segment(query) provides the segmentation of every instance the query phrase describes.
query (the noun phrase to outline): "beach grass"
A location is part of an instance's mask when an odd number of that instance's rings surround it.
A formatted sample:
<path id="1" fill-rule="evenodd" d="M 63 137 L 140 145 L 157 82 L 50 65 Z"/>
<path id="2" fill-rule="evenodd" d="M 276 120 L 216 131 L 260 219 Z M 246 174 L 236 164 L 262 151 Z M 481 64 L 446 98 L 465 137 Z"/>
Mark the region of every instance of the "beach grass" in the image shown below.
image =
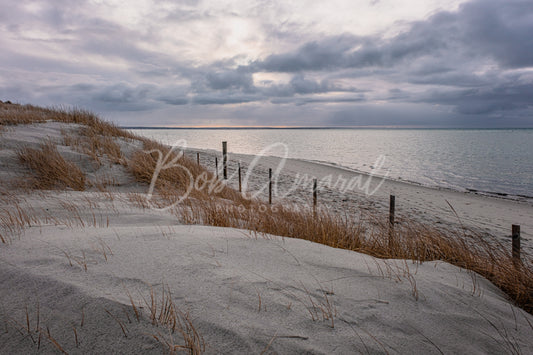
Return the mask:
<path id="1" fill-rule="evenodd" d="M 31 105 L 24 105 L 0 103 L 0 126 L 7 126 L 23 124 L 42 123 L 49 121 L 54 121 L 68 123 L 73 123 L 87 126 L 96 134 L 106 136 L 119 137 L 133 139 L 140 138 L 110 122 L 105 121 L 101 119 L 95 114 L 87 110 L 78 108 L 58 107 L 53 107 L 47 108 Z"/>
<path id="2" fill-rule="evenodd" d="M 58 151 L 56 145 L 49 140 L 42 143 L 40 149 L 36 149 L 27 147 L 23 147 L 17 152 L 19 160 L 25 165 L 29 167 L 33 175 L 29 187 L 40 189 L 65 188 L 71 188 L 75 190 L 81 191 L 85 189 L 85 182 L 86 178 L 84 173 L 73 163 L 64 159 Z"/>
<path id="3" fill-rule="evenodd" d="M 100 166 L 102 163 L 103 157 L 107 157 L 110 162 L 116 164 L 125 164 L 124 155 L 121 150 L 120 146 L 116 141 L 116 137 L 107 135 L 98 134 L 96 130 L 92 127 L 86 127 L 77 134 L 63 130 L 62 129 L 63 143 L 68 146 L 74 147 L 78 151 L 87 155 Z"/>

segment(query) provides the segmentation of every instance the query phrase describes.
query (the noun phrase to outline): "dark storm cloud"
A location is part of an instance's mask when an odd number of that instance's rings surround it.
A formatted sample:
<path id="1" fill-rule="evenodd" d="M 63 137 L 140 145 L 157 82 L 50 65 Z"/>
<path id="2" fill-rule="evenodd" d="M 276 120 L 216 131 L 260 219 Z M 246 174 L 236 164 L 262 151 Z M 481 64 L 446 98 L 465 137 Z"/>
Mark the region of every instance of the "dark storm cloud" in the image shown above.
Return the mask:
<path id="1" fill-rule="evenodd" d="M 188 104 L 189 102 L 188 98 L 184 97 L 164 97 L 159 99 L 160 101 L 170 105 L 179 106 Z"/>
<path id="2" fill-rule="evenodd" d="M 334 89 L 326 80 L 319 82 L 312 80 L 307 80 L 304 76 L 300 74 L 301 75 L 294 75 L 289 84 L 293 88 L 294 93 L 301 94 L 324 93 L 324 92 L 333 91 Z"/>
<path id="3" fill-rule="evenodd" d="M 142 111 L 155 109 L 160 106 L 159 103 L 163 103 L 172 106 L 182 106 L 190 103 L 188 96 L 188 88 L 181 86 L 168 86 L 163 89 L 156 85 L 145 84 L 134 86 L 124 83 L 123 83 L 102 88 L 91 85 L 76 85 L 72 87 L 72 91 L 79 87 L 79 91 L 85 96 L 90 96 L 94 101 L 102 103 L 102 108 L 109 107 L 113 107 L 119 110 L 128 110 L 126 111 L 137 110 Z"/>
<path id="4" fill-rule="evenodd" d="M 522 67 L 533 66 L 533 23 L 532 19 L 533 9 L 533 1 L 524 1 L 478 0 L 464 5 L 456 12 L 441 12 L 424 21 L 414 23 L 409 30 L 390 39 L 384 39 L 377 37 L 360 37 L 349 35 L 334 36 L 304 44 L 293 52 L 270 55 L 262 61 L 255 62 L 254 66 L 260 70 L 279 72 L 299 72 L 309 70 L 316 71 L 330 69 L 398 66 L 404 59 L 416 59 L 426 56 L 434 56 L 436 60 L 441 56 L 464 54 L 476 57 L 490 56 L 504 66 L 511 67 Z"/>
<path id="5" fill-rule="evenodd" d="M 250 89 L 253 85 L 253 81 L 251 73 L 237 70 L 233 71 L 215 72 L 207 73 L 206 77 L 208 84 L 211 89 L 217 90 L 221 90 L 225 89 L 234 88 Z"/>
<path id="6" fill-rule="evenodd" d="M 457 114 L 478 115 L 532 108 L 532 77 L 525 72 L 511 79 L 500 74 L 503 70 L 533 67 L 533 1 L 494 1 L 484 0 L 467 3 L 456 12 L 441 12 L 424 21 L 414 23 L 409 30 L 390 39 L 366 38 L 342 35 L 304 44 L 293 52 L 271 55 L 261 62 L 253 63 L 256 67 L 266 71 L 299 73 L 303 71 L 331 72 L 340 71 L 350 77 L 371 76 L 396 84 L 407 83 L 425 87 L 426 94 L 411 95 L 406 89 L 400 94 L 392 91 L 387 99 L 424 103 L 434 103 L 453 107 Z M 372 68 L 390 70 L 378 75 Z M 452 89 L 442 90 L 435 87 L 447 87 Z"/>
<path id="7" fill-rule="evenodd" d="M 463 41 L 465 45 L 469 44 L 481 53 L 485 53 L 496 58 L 501 65 L 508 67 L 522 67 L 533 66 L 533 17 L 533 2 L 528 0 L 518 1 L 477 1 L 465 4 L 457 19 L 459 30 L 463 32 Z"/>
<path id="8" fill-rule="evenodd" d="M 466 71 L 454 69 L 447 72 L 418 74 L 409 72 L 406 81 L 409 83 L 427 85 L 425 84 L 432 85 L 431 84 L 451 86 L 462 87 L 477 87 L 489 85 L 494 82 L 493 79 L 497 79 L 488 75 L 477 75 Z"/>
<path id="9" fill-rule="evenodd" d="M 286 84 L 277 84 L 265 83 L 266 85 L 255 89 L 256 91 L 261 93 L 265 98 L 274 97 L 285 97 L 289 98 L 297 95 L 320 94 L 335 92 L 359 92 L 359 90 L 352 88 L 346 88 L 332 84 L 326 79 L 319 81 L 308 79 L 301 73 L 298 73 L 293 75 L 289 82 Z"/>
<path id="10" fill-rule="evenodd" d="M 259 71 L 286 72 L 299 72 L 309 70 L 323 70 L 329 68 L 335 68 L 342 67 L 345 60 L 346 53 L 359 43 L 358 37 L 349 35 L 343 35 L 326 38 L 321 40 L 308 43 L 302 46 L 294 52 L 270 55 L 263 61 L 257 62 L 252 65 Z"/>
<path id="11" fill-rule="evenodd" d="M 310 97 L 288 98 L 279 98 L 273 99 L 269 102 L 276 104 L 294 104 L 298 106 L 307 105 L 305 104 L 322 103 L 359 103 L 367 100 L 362 96 L 356 96 L 354 97 Z"/>
<path id="12" fill-rule="evenodd" d="M 354 36 L 346 35 L 335 36 L 305 44 L 293 52 L 268 56 L 265 60 L 254 63 L 255 68 L 266 71 L 279 72 L 291 72 L 333 70 L 352 68 L 379 67 L 387 67 L 400 64 L 401 60 L 430 54 L 445 46 L 440 36 L 433 36 L 423 30 L 399 35 L 390 40 L 384 40 L 377 37 L 367 37 L 363 38 Z"/>
<path id="13" fill-rule="evenodd" d="M 119 83 L 107 86 L 80 84 L 70 86 L 67 90 L 71 93 L 72 101 L 75 105 L 87 106 L 91 101 L 97 110 L 130 111 L 143 111 L 152 110 L 158 107 L 154 99 L 157 92 L 157 86 L 144 84 L 135 86 L 125 83 Z M 61 88 L 60 92 L 66 89 Z"/>
<path id="14" fill-rule="evenodd" d="M 458 113 L 467 114 L 485 114 L 498 111 L 526 109 L 532 106 L 533 90 L 533 84 L 524 84 L 508 83 L 486 88 L 479 88 L 455 90 L 445 92 L 439 91 L 429 91 L 426 95 L 420 99 L 425 102 L 448 105 L 453 104 Z"/>
<path id="15" fill-rule="evenodd" d="M 258 96 L 254 95 L 249 95 L 237 93 L 238 94 L 228 94 L 226 93 L 222 95 L 220 94 L 204 94 L 196 95 L 193 100 L 193 103 L 201 105 L 215 105 L 238 104 L 247 103 L 261 100 L 262 98 Z"/>
<path id="16" fill-rule="evenodd" d="M 147 99 L 151 91 L 156 87 L 147 85 L 143 85 L 135 87 L 132 87 L 126 84 L 121 83 L 106 88 L 93 96 L 96 99 L 103 102 L 116 103 L 116 104 L 136 102 L 141 102 Z"/>

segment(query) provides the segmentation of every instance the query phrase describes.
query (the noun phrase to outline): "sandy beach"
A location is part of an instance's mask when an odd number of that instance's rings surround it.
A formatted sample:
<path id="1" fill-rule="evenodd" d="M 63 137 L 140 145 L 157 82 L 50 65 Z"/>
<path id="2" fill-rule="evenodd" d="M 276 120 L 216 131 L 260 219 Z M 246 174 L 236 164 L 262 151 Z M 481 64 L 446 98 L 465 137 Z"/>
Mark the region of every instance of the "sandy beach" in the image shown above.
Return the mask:
<path id="1" fill-rule="evenodd" d="M 533 316 L 509 302 L 509 298 L 488 280 L 472 272 L 441 261 L 423 262 L 383 259 L 302 240 L 230 228 L 183 224 L 170 209 L 164 210 L 144 205 L 139 198 L 147 195 L 149 184 L 137 182 L 124 166 L 102 158 L 103 164 L 93 164 L 87 155 L 64 143 L 64 133 L 79 133 L 80 125 L 51 122 L 6 127 L 1 134 L 0 170 L 3 182 L 26 179 L 29 170 L 17 160 L 17 150 L 24 146 L 38 147 L 46 138 L 54 141 L 60 154 L 78 164 L 92 183 L 85 191 L 15 189 L 3 184 L 0 212 L 5 243 L 0 243 L 0 353 L 163 353 L 185 351 L 192 353 L 473 353 L 532 353 Z M 413 217 L 455 229 L 462 223 L 502 238 L 509 233 L 511 223 L 521 224 L 527 247 L 533 208 L 527 201 L 517 201 L 429 188 L 387 180 L 370 197 L 358 189 L 346 192 L 334 187 L 325 188 L 325 179 L 319 187 L 319 203 L 338 213 L 356 213 L 357 208 L 387 212 L 389 193 L 397 196 L 398 219 Z M 308 174 L 319 179 L 341 176 L 349 180 L 359 175 L 341 168 L 289 159 L 276 177 L 278 192 L 274 196 L 274 203 L 311 203 L 310 180 L 288 193 L 297 174 Z M 229 173 L 234 175 L 238 161 L 248 173 L 247 192 L 252 195 L 265 186 L 267 170 L 280 165 L 280 158 L 263 157 L 254 165 L 252 156 L 230 155 Z M 126 160 L 143 145 L 136 141 L 116 138 Z M 213 152 L 201 151 L 201 164 L 211 171 L 214 165 Z M 228 183 L 236 188 L 237 180 L 231 177 Z M 109 181 L 104 190 L 96 182 Z M 447 201 L 454 207 L 461 222 L 448 206 Z M 377 186 L 379 179 L 373 179 L 370 188 Z M 195 151 L 186 152 L 194 160 Z"/>
<path id="2" fill-rule="evenodd" d="M 37 350 L 38 332 L 32 331 L 39 321 L 68 353 L 102 353 L 113 351 L 136 353 L 161 353 L 165 350 L 151 335 L 155 335 L 177 344 L 183 343 L 179 334 L 172 334 L 163 326 L 154 326 L 150 320 L 150 289 L 155 290 L 158 313 L 164 287 L 171 291 L 173 301 L 181 311 L 189 313 L 196 328 L 206 343 L 206 353 L 281 353 L 411 353 L 508 353 L 508 345 L 491 323 L 506 331 L 523 352 L 531 352 L 531 316 L 508 303 L 502 293 L 487 281 L 446 263 L 434 262 L 417 265 L 400 261 L 383 261 L 361 254 L 333 248 L 301 240 L 254 236 L 246 231 L 224 228 L 178 225 L 172 216 L 166 217 L 104 200 L 93 212 L 107 217 L 110 205 L 115 205 L 115 216 L 111 216 L 108 227 L 69 227 L 44 226 L 29 228 L 21 239 L 0 250 L 2 317 L 4 330 L 0 336 L 0 349 L 6 353 L 27 353 Z M 61 198 L 74 201 L 97 197 L 81 193 L 67 193 Z M 34 341 L 24 332 L 27 308 Z M 50 352 L 55 349 L 42 335 L 41 351 Z M 132 303 L 143 313 L 141 320 L 137 322 Z M 91 213 L 86 213 L 83 220 L 91 220 Z M 16 331 L 17 323 L 22 328 L 23 335 Z M 52 201 L 45 201 L 45 207 L 53 205 Z M 78 333 L 77 344 L 73 328 Z M 118 322 L 125 327 L 125 335 Z"/>
<path id="3" fill-rule="evenodd" d="M 390 194 L 395 195 L 396 203 L 396 213 L 400 216 L 406 216 L 430 224 L 439 224 L 446 227 L 459 228 L 463 226 L 498 237 L 502 242 L 510 242 L 511 224 L 521 225 L 521 235 L 528 248 L 533 234 L 533 200 L 525 198 L 514 199 L 471 192 L 461 192 L 448 189 L 427 187 L 408 182 L 398 181 L 353 171 L 348 169 L 323 163 L 270 156 L 258 157 L 251 155 L 229 153 L 229 185 L 238 189 L 237 163 L 241 162 L 243 182 L 247 175 L 249 184 L 246 191 L 253 194 L 262 189 L 261 197 L 267 200 L 268 169 L 272 168 L 274 172 L 281 166 L 281 171 L 274 175 L 274 198 L 301 203 L 312 204 L 312 178 L 318 178 L 318 201 L 322 206 L 338 213 L 356 213 L 361 209 L 375 209 L 388 214 Z M 221 153 L 210 150 L 197 150 L 189 149 L 187 155 L 196 161 L 196 153 L 200 152 L 201 163 L 209 169 L 215 170 L 215 155 L 219 160 L 219 169 L 221 169 Z M 257 159 L 250 174 L 247 170 L 254 159 Z M 354 187 L 349 187 L 350 181 L 355 181 Z"/>

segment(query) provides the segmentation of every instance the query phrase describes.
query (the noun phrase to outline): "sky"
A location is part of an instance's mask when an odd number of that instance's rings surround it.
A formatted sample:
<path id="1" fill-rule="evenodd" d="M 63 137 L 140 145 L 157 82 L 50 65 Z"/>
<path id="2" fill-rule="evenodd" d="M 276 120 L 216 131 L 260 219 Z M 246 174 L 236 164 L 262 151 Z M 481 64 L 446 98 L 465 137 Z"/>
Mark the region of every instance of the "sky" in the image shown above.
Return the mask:
<path id="1" fill-rule="evenodd" d="M 48 0 L 0 0 L 0 100 L 48 106 L 75 106 L 92 110 L 105 119 L 127 126 L 343 126 L 456 127 L 533 127 L 533 0 L 331 0 L 325 1 L 221 0 Z"/>

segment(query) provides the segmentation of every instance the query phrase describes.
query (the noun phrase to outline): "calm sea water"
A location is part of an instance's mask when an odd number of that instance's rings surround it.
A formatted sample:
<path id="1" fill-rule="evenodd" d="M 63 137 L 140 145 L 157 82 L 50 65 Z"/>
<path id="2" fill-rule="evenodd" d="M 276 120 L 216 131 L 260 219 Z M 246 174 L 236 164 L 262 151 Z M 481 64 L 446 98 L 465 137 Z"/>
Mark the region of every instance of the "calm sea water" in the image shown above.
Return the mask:
<path id="1" fill-rule="evenodd" d="M 533 196 L 533 129 L 492 130 L 426 129 L 134 129 L 135 133 L 162 141 L 167 144 L 172 144 L 181 139 L 186 141 L 188 147 L 195 148 L 221 150 L 221 141 L 228 141 L 228 149 L 230 153 L 258 154 L 274 143 L 282 143 L 288 147 L 288 157 L 293 158 L 326 162 L 369 173 L 374 171 L 381 175 L 388 173 L 389 178 L 405 180 L 429 186 L 436 186 L 462 190 L 473 190 L 512 195 Z M 284 156 L 284 150 L 279 144 L 276 148 L 265 151 L 263 155 Z M 384 163 L 378 172 L 376 162 L 380 156 L 384 157 Z"/>

